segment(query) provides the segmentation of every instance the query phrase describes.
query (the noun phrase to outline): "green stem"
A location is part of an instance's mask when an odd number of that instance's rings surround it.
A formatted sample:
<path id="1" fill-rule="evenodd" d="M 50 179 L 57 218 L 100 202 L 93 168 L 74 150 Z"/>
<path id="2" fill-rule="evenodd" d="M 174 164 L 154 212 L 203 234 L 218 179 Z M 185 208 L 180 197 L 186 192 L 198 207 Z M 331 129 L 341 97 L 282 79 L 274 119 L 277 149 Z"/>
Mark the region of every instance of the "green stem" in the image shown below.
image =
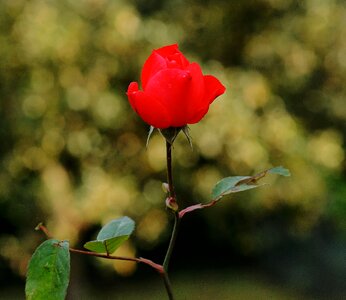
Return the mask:
<path id="1" fill-rule="evenodd" d="M 170 260 L 176 240 L 180 221 L 179 214 L 178 212 L 174 212 L 174 224 L 172 233 L 170 241 L 165 257 L 163 265 L 165 271 L 167 273 Z M 167 141 L 166 142 L 166 150 L 167 172 L 167 177 L 169 188 L 169 197 L 173 198 L 174 201 L 176 201 L 176 196 L 173 183 L 172 162 L 172 144 Z"/>
<path id="2" fill-rule="evenodd" d="M 167 177 L 169 189 L 169 196 L 175 199 L 176 197 L 173 183 L 172 166 L 172 144 L 170 144 L 167 140 L 166 143 L 166 153 L 167 171 Z"/>
<path id="3" fill-rule="evenodd" d="M 179 214 L 175 212 L 174 217 L 174 224 L 172 233 L 170 241 L 166 254 L 163 265 L 165 272 L 168 272 L 168 268 L 170 260 L 173 250 L 176 240 L 178 233 L 179 226 L 180 222 Z"/>
<path id="4" fill-rule="evenodd" d="M 175 212 L 171 211 L 174 213 L 174 224 L 172 233 L 168 248 L 165 257 L 163 264 L 163 269 L 164 271 L 163 276 L 166 289 L 169 300 L 174 300 L 173 296 L 172 287 L 168 275 L 168 268 L 171 257 L 176 240 L 180 221 L 179 214 L 176 210 Z M 176 196 L 173 183 L 172 168 L 172 144 L 166 141 L 166 149 L 167 171 L 167 178 L 169 189 L 169 197 L 173 199 L 174 203 L 176 200 Z"/>
<path id="5" fill-rule="evenodd" d="M 174 300 L 174 298 L 172 288 L 167 272 L 164 272 L 160 275 L 162 275 L 164 282 L 166 290 L 169 300 Z"/>

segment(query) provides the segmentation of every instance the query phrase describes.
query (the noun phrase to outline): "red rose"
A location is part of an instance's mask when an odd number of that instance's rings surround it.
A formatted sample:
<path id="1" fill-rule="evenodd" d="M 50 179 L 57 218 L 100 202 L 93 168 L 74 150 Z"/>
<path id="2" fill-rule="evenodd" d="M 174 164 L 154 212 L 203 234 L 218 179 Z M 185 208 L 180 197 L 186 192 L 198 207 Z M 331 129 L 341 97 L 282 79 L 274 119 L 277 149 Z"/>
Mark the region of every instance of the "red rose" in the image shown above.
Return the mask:
<path id="1" fill-rule="evenodd" d="M 175 44 L 154 50 L 145 63 L 142 71 L 141 78 L 142 87 L 143 91 L 139 90 L 137 82 L 131 82 L 128 88 L 127 95 L 130 103 L 132 107 L 145 122 L 157 128 L 162 129 L 170 127 L 180 127 L 199 122 L 207 112 L 211 103 L 220 95 L 224 93 L 225 88 L 218 79 L 210 75 L 203 75 L 200 66 L 196 63 L 190 63 L 178 49 L 178 45 Z"/>

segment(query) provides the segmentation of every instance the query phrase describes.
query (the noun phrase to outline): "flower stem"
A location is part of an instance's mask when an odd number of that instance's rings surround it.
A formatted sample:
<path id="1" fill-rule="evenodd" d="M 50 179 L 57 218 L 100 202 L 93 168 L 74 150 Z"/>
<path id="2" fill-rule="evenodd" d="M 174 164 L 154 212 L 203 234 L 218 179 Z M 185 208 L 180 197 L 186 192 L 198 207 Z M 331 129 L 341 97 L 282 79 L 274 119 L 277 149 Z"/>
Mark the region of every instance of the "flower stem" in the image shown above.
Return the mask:
<path id="1" fill-rule="evenodd" d="M 163 265 L 165 271 L 167 273 L 170 260 L 176 240 L 180 221 L 179 214 L 178 212 L 174 212 L 174 224 L 172 233 L 170 241 L 165 257 Z M 172 201 L 176 201 L 176 196 L 173 183 L 172 164 L 172 144 L 167 141 L 166 142 L 166 149 L 167 173 L 167 177 L 169 188 L 169 196 L 174 200 Z"/>
<path id="2" fill-rule="evenodd" d="M 167 140 L 166 143 L 166 153 L 167 171 L 167 177 L 169 189 L 169 196 L 175 199 L 176 197 L 173 183 L 172 166 L 172 144 L 170 144 Z"/>
<path id="3" fill-rule="evenodd" d="M 174 298 L 171 284 L 169 279 L 168 274 L 167 272 L 165 272 L 161 273 L 161 274 L 163 278 L 166 290 L 169 300 L 174 300 Z"/>
<path id="4" fill-rule="evenodd" d="M 174 214 L 174 224 L 172 233 L 167 251 L 165 257 L 163 264 L 163 269 L 164 271 L 163 276 L 167 294 L 170 300 L 174 300 L 173 296 L 172 287 L 168 275 L 168 268 L 171 257 L 176 240 L 177 237 L 180 220 L 178 211 L 172 211 Z M 167 178 L 169 190 L 169 197 L 173 199 L 174 202 L 176 202 L 176 196 L 173 183 L 172 166 L 172 144 L 166 141 L 166 150 L 167 172 Z"/>
<path id="5" fill-rule="evenodd" d="M 166 254 L 163 265 L 165 272 L 168 272 L 168 268 L 170 260 L 177 237 L 180 220 L 179 215 L 180 214 L 176 213 L 174 215 L 174 224 L 172 233 L 170 241 Z"/>

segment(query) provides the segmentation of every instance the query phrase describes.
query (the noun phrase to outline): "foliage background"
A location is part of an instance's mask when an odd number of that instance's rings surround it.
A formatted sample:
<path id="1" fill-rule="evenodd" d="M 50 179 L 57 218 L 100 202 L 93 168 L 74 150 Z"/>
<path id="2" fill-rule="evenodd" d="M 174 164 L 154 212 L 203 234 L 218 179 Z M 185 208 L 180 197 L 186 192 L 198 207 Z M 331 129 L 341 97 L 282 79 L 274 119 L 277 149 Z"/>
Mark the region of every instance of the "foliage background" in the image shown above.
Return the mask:
<path id="1" fill-rule="evenodd" d="M 165 178 L 165 155 L 163 138 L 155 134 L 146 150 L 145 143 L 148 127 L 130 110 L 125 93 L 129 82 L 138 79 L 143 62 L 153 49 L 177 42 L 189 60 L 201 63 L 203 71 L 217 76 L 227 87 L 227 92 L 214 103 L 201 123 L 191 126 L 194 148 L 193 152 L 181 136 L 177 141 L 174 151 L 174 170 L 178 194 L 183 206 L 208 199 L 213 185 L 224 176 L 251 174 L 274 165 L 283 165 L 292 171 L 291 179 L 267 178 L 271 186 L 225 199 L 214 208 L 195 213 L 184 220 L 173 262 L 173 276 L 183 295 L 187 292 L 198 295 L 203 287 L 205 296 L 219 294 L 220 298 L 239 293 L 238 298 L 255 299 L 254 294 L 285 299 L 293 292 L 306 297 L 337 299 L 346 293 L 343 279 L 346 275 L 346 168 L 345 159 L 346 119 L 345 87 L 346 77 L 346 7 L 342 0 L 255 0 L 237 1 L 81 0 L 77 1 L 1 0 L 0 5 L 0 245 L 0 285 L 14 297 L 22 297 L 27 261 L 43 236 L 33 231 L 38 222 L 44 221 L 57 238 L 69 239 L 72 245 L 79 246 L 93 237 L 100 226 L 112 218 L 129 214 L 137 223 L 136 236 L 119 250 L 118 254 L 148 256 L 160 261 L 168 241 L 171 221 L 165 211 L 161 183 Z M 130 283 L 156 282 L 156 276 L 131 264 L 74 258 L 70 294 L 109 292 L 116 283 Z M 205 278 L 196 284 L 196 275 Z"/>

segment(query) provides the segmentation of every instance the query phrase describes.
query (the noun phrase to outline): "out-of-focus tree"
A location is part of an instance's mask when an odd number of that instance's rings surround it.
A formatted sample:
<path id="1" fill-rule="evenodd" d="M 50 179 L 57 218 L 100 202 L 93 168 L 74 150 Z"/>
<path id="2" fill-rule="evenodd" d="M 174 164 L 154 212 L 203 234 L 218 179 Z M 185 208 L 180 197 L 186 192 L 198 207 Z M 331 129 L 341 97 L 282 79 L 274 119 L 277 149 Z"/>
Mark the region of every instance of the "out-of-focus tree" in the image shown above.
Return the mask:
<path id="1" fill-rule="evenodd" d="M 270 187 L 225 201 L 203 216 L 205 222 L 242 253 L 257 253 L 281 241 L 258 225 L 269 216 L 277 216 L 285 230 L 293 234 L 307 234 L 323 217 L 345 229 L 346 195 L 345 174 L 346 106 L 345 102 L 346 62 L 346 9 L 343 1 L 289 1 L 285 0 L 227 1 L 154 1 L 131 1 L 85 0 L 81 1 L 3 0 L 0 4 L 0 222 L 1 227 L 0 256 L 16 274 L 24 275 L 26 263 L 39 238 L 32 230 L 39 221 L 45 221 L 56 237 L 70 240 L 72 244 L 79 242 L 80 234 L 94 226 L 126 213 L 138 221 L 137 243 L 129 242 L 120 251 L 133 256 L 137 247 L 150 248 L 163 241 L 167 224 L 161 182 L 165 176 L 164 142 L 159 135 L 154 135 L 147 150 L 145 146 L 147 127 L 131 110 L 125 95 L 128 83 L 138 78 L 140 67 L 152 49 L 178 42 L 190 59 L 201 62 L 205 70 L 216 75 L 227 85 L 227 93 L 212 105 L 209 113 L 201 123 L 190 127 L 195 149 L 190 151 L 185 139 L 178 139 L 174 152 L 174 170 L 178 174 L 177 189 L 184 204 L 208 200 L 212 186 L 219 179 L 230 174 L 248 174 L 275 165 L 284 165 L 294 174 L 290 180 L 276 180 Z M 134 265 L 116 263 L 115 269 L 124 274 L 134 271 Z"/>

